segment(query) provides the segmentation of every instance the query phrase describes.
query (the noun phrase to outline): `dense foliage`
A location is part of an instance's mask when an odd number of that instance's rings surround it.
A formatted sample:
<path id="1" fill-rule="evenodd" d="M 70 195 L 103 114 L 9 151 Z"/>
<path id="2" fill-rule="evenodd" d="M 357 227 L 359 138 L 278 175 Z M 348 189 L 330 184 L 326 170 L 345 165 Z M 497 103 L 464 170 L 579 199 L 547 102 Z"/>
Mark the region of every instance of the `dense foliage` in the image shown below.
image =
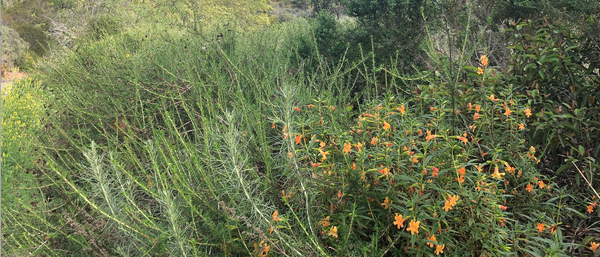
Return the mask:
<path id="1" fill-rule="evenodd" d="M 198 7 L 194 1 L 100 2 L 79 26 L 52 25 L 74 33 L 52 36 L 53 48 L 34 66 L 31 79 L 16 81 L 2 91 L 2 255 L 16 256 L 418 256 L 597 256 L 600 239 L 598 203 L 599 112 L 598 43 L 594 35 L 600 27 L 594 4 L 582 6 L 573 1 L 419 1 L 350 1 L 313 1 L 314 18 L 272 17 L 266 1 L 207 1 Z M 570 15 L 559 19 L 532 11 L 522 17 L 500 16 L 512 5 L 541 7 Z M 52 1 L 58 17 L 71 17 L 92 7 L 88 1 Z M 276 12 L 286 14 L 280 8 L 306 6 L 308 1 L 281 1 Z M 163 14 L 163 20 L 150 17 L 149 13 Z"/>

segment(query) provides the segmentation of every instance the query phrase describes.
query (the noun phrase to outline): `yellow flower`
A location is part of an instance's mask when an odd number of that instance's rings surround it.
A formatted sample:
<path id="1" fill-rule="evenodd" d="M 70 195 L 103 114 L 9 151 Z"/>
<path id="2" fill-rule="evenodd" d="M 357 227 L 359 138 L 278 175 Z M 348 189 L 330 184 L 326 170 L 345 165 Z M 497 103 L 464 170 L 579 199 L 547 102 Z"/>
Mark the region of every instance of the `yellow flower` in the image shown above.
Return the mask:
<path id="1" fill-rule="evenodd" d="M 333 237 L 338 238 L 337 229 L 337 227 L 335 226 L 331 228 L 328 234 L 329 235 Z"/>
<path id="2" fill-rule="evenodd" d="M 131 56 L 128 54 L 125 56 L 128 58 Z"/>
<path id="3" fill-rule="evenodd" d="M 393 224 L 398 226 L 396 227 L 399 229 L 404 227 L 404 226 L 403 222 L 407 219 L 403 219 L 403 215 L 399 215 L 397 212 L 395 215 L 395 220 Z"/>
<path id="4" fill-rule="evenodd" d="M 478 68 L 478 72 L 477 73 L 481 75 L 482 73 L 483 75 L 483 70 L 480 68 Z"/>
<path id="5" fill-rule="evenodd" d="M 420 221 L 412 220 L 409 225 L 409 228 L 407 228 L 407 231 L 410 231 L 412 236 L 415 233 L 417 233 L 418 235 L 419 231 L 418 232 Z"/>

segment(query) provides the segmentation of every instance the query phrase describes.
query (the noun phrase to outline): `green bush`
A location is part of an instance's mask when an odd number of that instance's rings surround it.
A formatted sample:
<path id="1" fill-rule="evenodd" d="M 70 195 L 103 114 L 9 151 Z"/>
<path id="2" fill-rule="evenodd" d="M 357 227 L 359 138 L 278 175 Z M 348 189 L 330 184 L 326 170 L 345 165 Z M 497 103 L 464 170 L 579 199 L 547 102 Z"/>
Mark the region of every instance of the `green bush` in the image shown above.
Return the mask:
<path id="1" fill-rule="evenodd" d="M 6 26 L 1 27 L 2 33 L 2 38 L 1 42 L 2 46 L 2 62 L 9 68 L 23 64 L 26 60 L 25 54 L 29 47 L 28 43 L 22 39 L 16 31 Z"/>
<path id="2" fill-rule="evenodd" d="M 598 182 L 592 178 L 600 169 L 596 161 L 600 156 L 600 133 L 594 128 L 600 126 L 600 105 L 597 101 L 600 97 L 600 81 L 594 73 L 595 66 L 591 63 L 584 64 L 581 46 L 588 40 L 582 35 L 578 36 L 574 34 L 569 26 L 557 26 L 546 20 L 538 20 L 515 24 L 515 28 L 507 31 L 514 36 L 510 38 L 513 55 L 509 81 L 522 95 L 526 95 L 531 108 L 531 113 L 536 119 L 529 122 L 528 140 L 530 144 L 542 147 L 546 167 L 552 167 L 554 175 L 571 182 L 570 192 L 577 193 L 589 191 L 577 168 L 587 172 L 587 179 L 596 186 Z"/>
<path id="3" fill-rule="evenodd" d="M 123 27 L 120 21 L 116 17 L 105 15 L 95 16 L 89 19 L 87 26 L 87 31 L 86 35 L 90 37 L 95 40 L 97 40 L 101 38 L 119 33 Z"/>

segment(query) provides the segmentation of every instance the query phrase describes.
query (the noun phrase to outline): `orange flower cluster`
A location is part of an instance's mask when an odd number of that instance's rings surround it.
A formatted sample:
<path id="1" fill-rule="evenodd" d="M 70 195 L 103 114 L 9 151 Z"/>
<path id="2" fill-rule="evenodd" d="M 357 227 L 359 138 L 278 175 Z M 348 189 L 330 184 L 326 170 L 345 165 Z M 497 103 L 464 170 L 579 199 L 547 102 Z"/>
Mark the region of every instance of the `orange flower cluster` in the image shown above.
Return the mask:
<path id="1" fill-rule="evenodd" d="M 481 66 L 485 68 L 486 66 L 487 68 L 488 63 L 488 59 L 486 55 L 482 55 L 480 58 L 481 62 Z"/>
<path id="2" fill-rule="evenodd" d="M 592 203 L 587 207 L 588 214 L 589 213 L 595 212 L 594 211 L 594 209 L 597 205 L 597 201 L 596 201 Z"/>
<path id="3" fill-rule="evenodd" d="M 432 170 L 432 176 L 434 177 L 438 177 L 438 175 L 439 169 L 435 167 L 433 167 Z"/>
<path id="4" fill-rule="evenodd" d="M 456 195 L 454 196 L 450 196 L 449 195 L 448 200 L 445 201 L 443 209 L 446 211 L 452 210 L 453 208 L 457 203 L 457 201 L 459 197 L 460 196 Z"/>
<path id="5" fill-rule="evenodd" d="M 456 171 L 459 173 L 459 177 L 454 180 L 458 181 L 459 183 L 463 183 L 465 181 L 464 178 L 464 177 L 466 173 L 466 168 L 464 167 L 461 168 Z"/>

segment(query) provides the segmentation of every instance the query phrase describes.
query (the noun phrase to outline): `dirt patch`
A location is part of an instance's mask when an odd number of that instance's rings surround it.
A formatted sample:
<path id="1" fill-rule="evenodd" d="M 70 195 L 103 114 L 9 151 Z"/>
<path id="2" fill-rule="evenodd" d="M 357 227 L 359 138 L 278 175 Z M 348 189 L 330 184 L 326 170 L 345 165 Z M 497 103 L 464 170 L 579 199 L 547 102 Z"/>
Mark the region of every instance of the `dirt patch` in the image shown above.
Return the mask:
<path id="1" fill-rule="evenodd" d="M 25 78 L 27 77 L 27 74 L 25 72 L 17 71 L 6 71 L 2 77 L 2 81 L 7 80 L 11 80 Z"/>
<path id="2" fill-rule="evenodd" d="M 19 71 L 10 71 L 12 72 L 7 71 L 3 74 L 1 82 L 1 88 L 4 88 L 5 85 L 9 83 L 13 80 L 17 80 L 19 79 L 26 78 L 28 75 L 26 73 Z"/>

